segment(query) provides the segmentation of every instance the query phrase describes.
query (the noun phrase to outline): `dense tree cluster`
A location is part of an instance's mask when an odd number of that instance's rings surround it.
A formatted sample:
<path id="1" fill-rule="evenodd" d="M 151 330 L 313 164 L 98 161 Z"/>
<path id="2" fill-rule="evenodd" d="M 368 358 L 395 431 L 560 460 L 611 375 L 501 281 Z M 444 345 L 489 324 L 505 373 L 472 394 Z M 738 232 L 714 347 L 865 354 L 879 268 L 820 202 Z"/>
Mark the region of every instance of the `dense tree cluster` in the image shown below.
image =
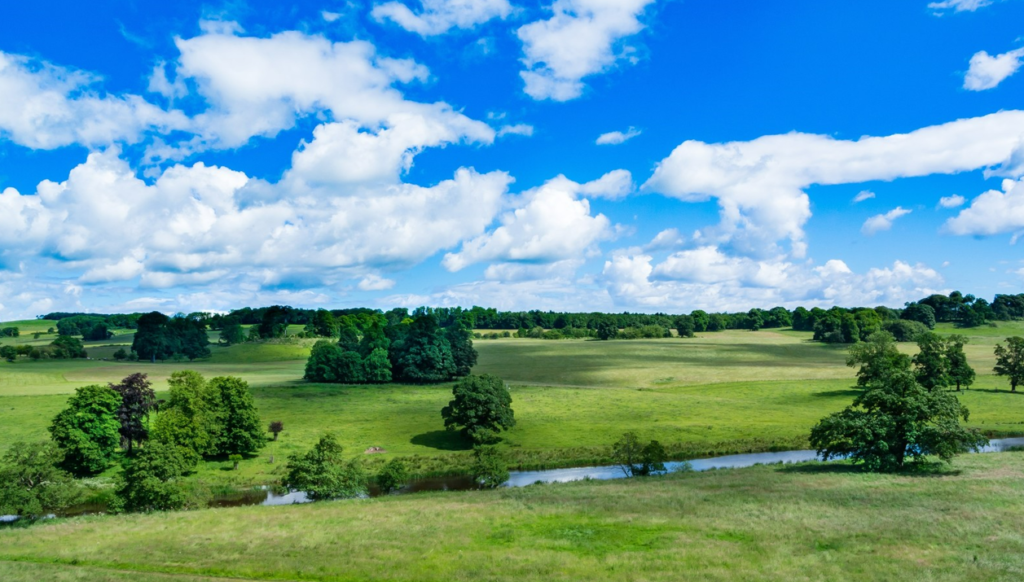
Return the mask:
<path id="1" fill-rule="evenodd" d="M 81 336 L 84 340 L 91 341 L 98 341 L 108 339 L 114 335 L 110 330 L 111 327 L 106 316 L 80 315 L 75 315 L 70 317 L 60 319 L 57 323 L 56 329 L 59 336 Z"/>
<path id="2" fill-rule="evenodd" d="M 48 359 L 66 359 L 87 358 L 87 353 L 82 343 L 78 338 L 70 336 L 60 336 L 47 346 L 35 347 L 25 345 L 15 347 L 19 354 L 23 353 L 33 360 Z"/>
<path id="3" fill-rule="evenodd" d="M 185 316 L 180 315 L 170 318 L 160 312 L 151 312 L 138 318 L 136 331 L 131 350 L 136 353 L 140 359 L 154 361 L 167 359 L 177 355 L 193 360 L 210 356 L 209 341 L 205 322 L 201 317 Z"/>
<path id="4" fill-rule="evenodd" d="M 53 443 L 45 441 L 31 444 L 22 442 L 14 443 L 0 459 L 0 515 L 12 515 L 29 518 L 38 518 L 63 510 L 81 500 L 82 490 L 70 475 L 59 467 L 63 460 L 63 452 Z"/>
<path id="5" fill-rule="evenodd" d="M 58 321 L 58 325 L 62 320 L 82 318 L 81 320 L 90 322 L 101 321 L 107 325 L 110 329 L 135 329 L 137 320 L 142 314 L 138 313 L 124 314 L 101 314 L 66 312 L 55 312 L 40 316 L 38 319 Z M 74 323 L 75 326 L 90 327 L 95 323 L 85 324 Z M 81 329 L 76 333 L 72 333 L 69 335 L 81 335 Z"/>
<path id="6" fill-rule="evenodd" d="M 20 336 L 20 329 L 17 327 L 5 327 L 0 329 L 0 337 L 11 337 L 16 338 Z"/>
<path id="7" fill-rule="evenodd" d="M 385 383 L 394 380 L 417 383 L 440 382 L 467 375 L 476 362 L 477 354 L 472 345 L 472 330 L 460 321 L 442 329 L 434 316 L 423 315 L 394 322 L 378 314 L 360 329 L 349 325 L 339 331 L 337 341 L 321 340 L 314 345 L 306 365 L 305 378 L 311 381 L 337 383 Z"/>

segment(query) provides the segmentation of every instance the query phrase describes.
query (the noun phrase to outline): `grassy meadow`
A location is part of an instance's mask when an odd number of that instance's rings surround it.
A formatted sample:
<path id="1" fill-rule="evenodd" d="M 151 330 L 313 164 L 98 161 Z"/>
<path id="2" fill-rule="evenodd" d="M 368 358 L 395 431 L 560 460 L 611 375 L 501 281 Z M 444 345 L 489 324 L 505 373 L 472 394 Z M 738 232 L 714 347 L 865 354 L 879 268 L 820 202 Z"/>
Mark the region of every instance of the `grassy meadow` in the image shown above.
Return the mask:
<path id="1" fill-rule="evenodd" d="M 672 455 L 681 458 L 750 451 L 806 447 L 807 432 L 822 416 L 845 407 L 852 400 L 854 371 L 845 365 L 845 347 L 810 342 L 810 334 L 785 330 L 702 333 L 697 338 L 619 341 L 504 339 L 475 341 L 480 357 L 474 372 L 496 374 L 510 383 L 518 425 L 506 435 L 512 460 L 519 467 L 535 468 L 606 462 L 608 445 L 629 429 L 666 444 Z M 325 430 L 334 432 L 350 455 L 360 455 L 371 446 L 388 451 L 368 458 L 375 464 L 393 456 L 413 457 L 412 466 L 421 474 L 456 470 L 468 460 L 467 445 L 457 434 L 444 431 L 439 411 L 451 397 L 450 384 L 427 386 L 351 386 L 310 384 L 300 379 L 312 339 L 212 347 L 212 357 L 197 362 L 115 362 L 108 359 L 118 347 L 131 343 L 131 333 L 120 333 L 108 341 L 87 343 L 90 360 L 0 362 L 0 420 L 7 429 L 0 434 L 0 451 L 16 441 L 47 438 L 46 426 L 77 386 L 115 381 L 139 370 L 148 374 L 160 394 L 173 370 L 194 369 L 207 376 L 236 375 L 250 382 L 263 421 L 282 420 L 286 430 L 256 457 L 243 462 L 238 471 L 225 471 L 226 462 L 207 462 L 200 472 L 201 479 L 239 486 L 277 481 L 287 455 L 308 448 Z M 979 375 L 975 388 L 959 396 L 971 411 L 970 424 L 994 436 L 1024 434 L 1024 395 L 1009 394 L 1006 381 L 991 375 L 994 343 L 1009 335 L 1024 334 L 1023 324 L 1014 323 L 963 331 L 972 337 L 966 353 Z M 54 322 L 35 321 L 6 323 L 30 330 L 4 342 L 48 343 L 54 336 L 31 337 L 32 330 L 45 332 Z M 940 325 L 942 334 L 958 330 Z"/>
<path id="2" fill-rule="evenodd" d="M 880 475 L 851 471 L 842 464 L 777 465 L 616 481 L 537 485 L 519 489 L 455 493 L 433 493 L 283 507 L 249 507 L 162 514 L 86 517 L 40 523 L 24 528 L 0 528 L 0 579 L 13 582 L 42 580 L 179 580 L 478 581 L 579 580 L 674 581 L 829 580 L 866 581 L 900 580 L 959 581 L 1020 580 L 1024 573 L 1024 452 L 964 456 L 951 467 L 924 474 Z"/>

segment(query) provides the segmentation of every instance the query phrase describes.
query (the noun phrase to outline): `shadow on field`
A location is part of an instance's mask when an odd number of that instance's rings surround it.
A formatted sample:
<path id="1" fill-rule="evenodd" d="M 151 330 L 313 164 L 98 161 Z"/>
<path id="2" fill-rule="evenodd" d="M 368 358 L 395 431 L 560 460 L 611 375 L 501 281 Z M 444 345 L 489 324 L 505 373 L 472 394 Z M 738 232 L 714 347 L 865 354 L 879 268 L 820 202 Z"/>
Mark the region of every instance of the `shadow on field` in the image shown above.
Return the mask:
<path id="1" fill-rule="evenodd" d="M 959 393 L 954 390 L 949 391 L 955 394 L 958 394 L 970 392 L 981 392 L 995 394 L 1011 395 L 1013 396 L 1024 395 L 1024 391 L 1011 392 L 1009 388 L 1003 389 L 987 389 L 971 388 Z"/>
<path id="2" fill-rule="evenodd" d="M 815 392 L 810 395 L 814 397 L 826 397 L 830 398 L 837 397 L 841 397 L 854 398 L 862 393 L 862 391 L 855 389 L 849 388 L 847 389 L 843 389 Z"/>
<path id="3" fill-rule="evenodd" d="M 869 473 L 864 468 L 847 463 L 833 462 L 822 463 L 817 462 L 781 466 L 778 470 L 779 472 L 805 474 L 858 474 Z M 962 470 L 951 468 L 948 464 L 940 462 L 925 462 L 909 465 L 900 471 L 886 474 L 897 476 L 914 477 L 948 477 L 962 475 Z"/>
<path id="4" fill-rule="evenodd" d="M 420 434 L 413 437 L 410 442 L 415 445 L 424 446 L 440 450 L 451 451 L 463 451 L 472 449 L 471 444 L 458 432 L 443 430 L 437 430 Z"/>

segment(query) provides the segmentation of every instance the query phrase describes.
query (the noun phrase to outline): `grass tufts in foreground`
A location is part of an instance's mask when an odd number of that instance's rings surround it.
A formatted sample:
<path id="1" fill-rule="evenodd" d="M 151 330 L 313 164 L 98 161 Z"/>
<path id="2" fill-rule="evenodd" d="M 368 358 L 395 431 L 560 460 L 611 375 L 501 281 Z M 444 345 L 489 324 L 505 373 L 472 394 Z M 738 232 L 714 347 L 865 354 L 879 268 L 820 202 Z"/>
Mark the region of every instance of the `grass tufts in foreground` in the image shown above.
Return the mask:
<path id="1" fill-rule="evenodd" d="M 119 572 L 131 572 L 134 581 L 161 580 L 171 573 L 190 581 L 205 576 L 249 579 L 501 581 L 558 580 L 930 580 L 934 581 L 1019 580 L 1024 572 L 1024 539 L 1017 525 L 1024 521 L 1024 452 L 967 456 L 925 472 L 891 475 L 864 474 L 841 464 L 760 467 L 629 480 L 542 485 L 489 492 L 423 494 L 285 507 L 253 507 L 164 514 L 90 517 L 39 523 L 26 528 L 0 528 L 0 578 L 12 582 L 53 578 L 58 571 L 66 580 L 123 580 Z"/>

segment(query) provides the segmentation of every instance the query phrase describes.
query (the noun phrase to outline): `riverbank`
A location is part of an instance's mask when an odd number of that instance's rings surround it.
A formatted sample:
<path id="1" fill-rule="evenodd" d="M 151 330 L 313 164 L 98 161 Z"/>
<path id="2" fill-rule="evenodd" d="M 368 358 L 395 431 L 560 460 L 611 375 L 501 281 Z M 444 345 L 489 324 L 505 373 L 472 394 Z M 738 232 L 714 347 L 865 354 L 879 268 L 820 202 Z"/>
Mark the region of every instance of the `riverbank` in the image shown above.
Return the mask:
<path id="1" fill-rule="evenodd" d="M 964 581 L 1017 580 L 1024 569 L 1024 539 L 1013 524 L 1024 522 L 1024 452 L 962 456 L 951 465 L 911 474 L 881 475 L 858 472 L 843 463 L 757 466 L 738 470 L 680 473 L 654 478 L 563 483 L 460 493 L 434 493 L 278 507 L 246 507 L 166 514 L 88 517 L 40 523 L 22 529 L 0 528 L 0 579 L 13 582 L 54 578 L 55 571 L 68 580 L 118 580 L 128 572 L 134 581 L 228 577 L 247 579 L 480 581 L 587 580 L 905 580 Z"/>

